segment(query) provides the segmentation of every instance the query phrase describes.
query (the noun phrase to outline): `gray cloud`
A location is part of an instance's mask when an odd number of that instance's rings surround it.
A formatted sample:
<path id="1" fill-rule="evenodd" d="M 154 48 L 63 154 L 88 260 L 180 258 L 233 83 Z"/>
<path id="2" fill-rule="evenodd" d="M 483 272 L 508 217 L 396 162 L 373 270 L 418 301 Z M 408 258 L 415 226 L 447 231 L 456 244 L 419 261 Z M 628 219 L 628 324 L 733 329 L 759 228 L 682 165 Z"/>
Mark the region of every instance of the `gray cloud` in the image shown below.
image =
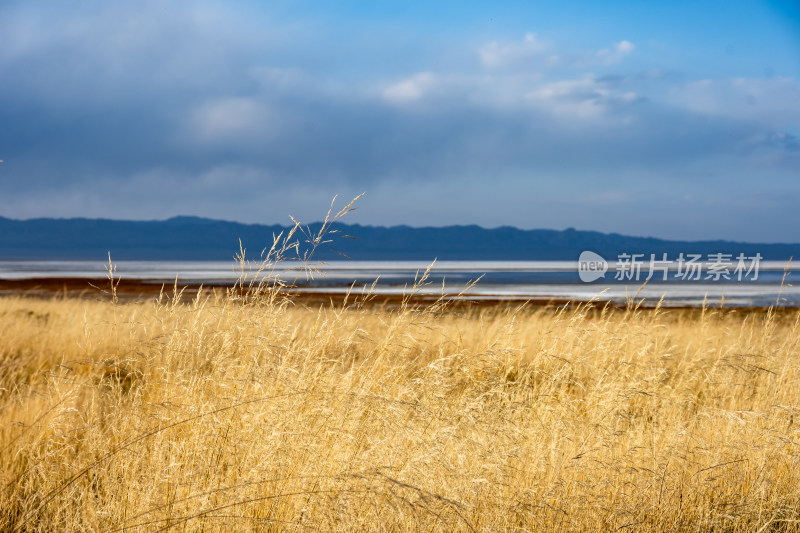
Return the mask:
<path id="1" fill-rule="evenodd" d="M 267 222 L 282 220 L 287 211 L 316 209 L 335 193 L 371 192 L 362 222 L 518 224 L 525 227 L 570 225 L 625 232 L 621 208 L 649 218 L 654 233 L 669 214 L 700 205 L 721 216 L 725 206 L 719 187 L 730 180 L 747 184 L 748 175 L 758 174 L 763 193 L 787 186 L 785 194 L 748 209 L 756 213 L 788 213 L 788 198 L 796 199 L 798 190 L 785 182 L 796 161 L 796 101 L 800 101 L 800 82 L 789 78 L 689 80 L 652 69 L 646 75 L 623 65 L 641 47 L 623 39 L 595 51 L 570 51 L 530 34 L 517 40 L 465 44 L 463 51 L 473 57 L 452 70 L 408 69 L 409 58 L 374 72 L 341 66 L 360 61 L 351 44 L 331 42 L 314 27 L 283 19 L 252 4 L 153 2 L 131 4 L 83 3 L 81 10 L 55 3 L 11 2 L 0 8 L 0 155 L 5 216 L 80 215 L 144 218 L 191 214 Z M 711 230 L 687 226 L 674 237 L 737 236 L 732 227 L 713 223 Z M 697 199 L 714 195 L 722 200 L 705 205 Z M 691 200 L 674 192 L 690 186 Z M 391 43 L 383 43 L 391 65 Z"/>

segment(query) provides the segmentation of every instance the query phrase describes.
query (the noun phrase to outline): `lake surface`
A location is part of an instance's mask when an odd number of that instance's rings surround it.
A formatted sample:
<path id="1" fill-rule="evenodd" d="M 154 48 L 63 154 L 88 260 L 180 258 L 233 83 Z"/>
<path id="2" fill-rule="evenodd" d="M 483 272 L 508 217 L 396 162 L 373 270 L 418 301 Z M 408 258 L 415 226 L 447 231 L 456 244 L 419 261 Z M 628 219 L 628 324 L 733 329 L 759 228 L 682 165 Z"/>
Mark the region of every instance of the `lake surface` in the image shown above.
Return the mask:
<path id="1" fill-rule="evenodd" d="M 660 273 L 646 283 L 647 270 L 634 279 L 615 279 L 617 265 L 612 262 L 605 276 L 590 283 L 581 282 L 576 261 L 443 261 L 433 264 L 426 284 L 416 290 L 425 294 L 458 294 L 472 281 L 480 279 L 466 294 L 473 299 L 484 298 L 578 300 L 598 299 L 604 301 L 623 302 L 632 297 L 652 306 L 662 299 L 665 306 L 717 306 L 724 301 L 725 307 L 758 306 L 783 306 L 800 307 L 800 287 L 792 287 L 792 281 L 800 275 L 800 266 L 777 262 L 761 261 L 755 280 L 752 275 L 738 282 L 731 266 L 729 273 L 732 279 L 716 281 L 706 272 L 696 280 L 659 279 Z M 401 293 L 408 290 L 429 266 L 426 262 L 406 261 L 334 261 L 316 266 L 320 271 L 310 275 L 298 269 L 298 264 L 282 264 L 270 273 L 297 284 L 305 291 L 333 292 L 346 291 L 354 283 L 356 290 L 377 280 L 376 293 Z M 183 261 L 179 262 L 149 261 L 121 261 L 116 263 L 116 277 L 164 283 L 178 282 L 213 284 L 233 284 L 242 274 L 240 266 L 232 262 Z M 71 278 L 104 278 L 107 274 L 107 263 L 87 261 L 0 261 L 0 279 Z M 250 266 L 244 270 L 246 276 L 267 275 Z"/>

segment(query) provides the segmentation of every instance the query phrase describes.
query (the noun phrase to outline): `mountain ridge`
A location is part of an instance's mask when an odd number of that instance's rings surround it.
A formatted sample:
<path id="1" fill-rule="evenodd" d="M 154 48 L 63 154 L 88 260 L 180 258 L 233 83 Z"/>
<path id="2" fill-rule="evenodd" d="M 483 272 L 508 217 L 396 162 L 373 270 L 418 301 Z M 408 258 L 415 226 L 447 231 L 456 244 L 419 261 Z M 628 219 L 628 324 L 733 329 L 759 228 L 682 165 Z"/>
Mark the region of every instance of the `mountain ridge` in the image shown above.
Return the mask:
<path id="1" fill-rule="evenodd" d="M 463 225 L 414 227 L 406 225 L 386 226 L 334 223 L 333 245 L 319 249 L 318 258 L 324 260 L 342 258 L 341 254 L 360 260 L 511 260 L 575 260 L 582 250 L 591 250 L 606 257 L 613 257 L 623 253 L 636 253 L 675 256 L 680 253 L 722 253 L 754 255 L 759 252 L 764 259 L 787 260 L 800 254 L 800 243 L 756 243 L 724 240 L 682 241 L 585 230 L 520 229 L 512 226 L 485 228 L 475 224 Z M 259 251 L 272 245 L 272 235 L 290 229 L 288 225 L 251 224 L 193 216 L 177 216 L 162 220 L 135 221 L 78 217 L 68 218 L 38 218 L 19 220 L 0 216 L 0 260 L 56 260 L 103 259 L 110 250 L 116 260 L 228 260 L 239 250 L 239 238 L 246 249 Z M 321 221 L 303 226 L 315 233 L 321 227 Z M 349 234 L 357 239 L 336 238 Z"/>

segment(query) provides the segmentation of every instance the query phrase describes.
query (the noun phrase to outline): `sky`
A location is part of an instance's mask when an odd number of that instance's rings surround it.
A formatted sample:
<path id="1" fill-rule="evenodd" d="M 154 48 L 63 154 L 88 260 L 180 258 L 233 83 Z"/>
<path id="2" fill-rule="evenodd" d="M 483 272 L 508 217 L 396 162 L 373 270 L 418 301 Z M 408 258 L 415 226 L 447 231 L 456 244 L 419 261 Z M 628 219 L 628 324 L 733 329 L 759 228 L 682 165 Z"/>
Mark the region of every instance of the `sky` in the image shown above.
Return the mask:
<path id="1" fill-rule="evenodd" d="M 0 6 L 0 217 L 85 217 L 146 220 L 190 215 L 252 223 L 288 223 L 288 214 L 308 222 L 321 219 L 335 194 L 343 201 L 366 192 L 348 222 L 377 225 L 440 226 L 454 224 L 590 230 L 675 239 L 722 239 L 764 242 L 800 242 L 797 208 L 800 204 L 800 8 L 795 1 L 497 1 L 353 1 L 145 0 L 134 2 L 32 0 L 4 0 Z"/>

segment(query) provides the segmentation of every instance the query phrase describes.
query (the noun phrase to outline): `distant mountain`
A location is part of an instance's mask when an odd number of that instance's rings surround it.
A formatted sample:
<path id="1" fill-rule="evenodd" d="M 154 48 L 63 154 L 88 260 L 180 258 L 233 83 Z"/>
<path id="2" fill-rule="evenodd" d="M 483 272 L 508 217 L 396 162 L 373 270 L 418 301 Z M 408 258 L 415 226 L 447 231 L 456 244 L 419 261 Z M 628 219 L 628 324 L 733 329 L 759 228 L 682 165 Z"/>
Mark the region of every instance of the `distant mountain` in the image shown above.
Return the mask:
<path id="1" fill-rule="evenodd" d="M 800 244 L 766 244 L 713 241 L 683 242 L 570 229 L 564 230 L 523 230 L 512 227 L 486 229 L 475 225 L 417 228 L 406 226 L 383 227 L 341 224 L 334 224 L 337 234 L 330 235 L 334 242 L 324 246 L 316 257 L 323 260 L 342 259 L 335 249 L 355 260 L 537 260 L 575 260 L 582 251 L 591 250 L 611 260 L 621 253 L 666 254 L 672 259 L 680 253 L 724 253 L 753 255 L 759 252 L 764 259 L 787 260 L 791 257 L 800 257 Z M 194 217 L 177 217 L 162 221 L 128 221 L 77 218 L 16 220 L 0 217 L 0 260 L 72 259 L 103 260 L 110 250 L 113 260 L 228 260 L 238 251 L 240 238 L 250 257 L 257 258 L 262 249 L 271 245 L 273 235 L 290 228 L 284 226 L 247 224 Z M 311 231 L 318 231 L 320 223 L 310 224 Z"/>

